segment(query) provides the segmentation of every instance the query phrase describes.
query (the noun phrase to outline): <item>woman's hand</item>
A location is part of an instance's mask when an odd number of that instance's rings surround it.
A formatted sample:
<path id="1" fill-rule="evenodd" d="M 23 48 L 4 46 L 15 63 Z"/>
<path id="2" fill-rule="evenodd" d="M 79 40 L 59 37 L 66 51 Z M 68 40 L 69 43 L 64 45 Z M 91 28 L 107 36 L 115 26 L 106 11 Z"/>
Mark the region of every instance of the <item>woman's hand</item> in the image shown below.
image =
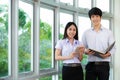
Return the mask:
<path id="1" fill-rule="evenodd" d="M 80 46 L 78 46 L 75 51 L 77 53 L 84 53 L 85 49 L 86 48 L 82 45 Z"/>
<path id="2" fill-rule="evenodd" d="M 83 58 L 83 54 L 85 51 L 85 47 L 82 45 L 76 48 L 78 53 L 79 58 L 80 62 Z"/>

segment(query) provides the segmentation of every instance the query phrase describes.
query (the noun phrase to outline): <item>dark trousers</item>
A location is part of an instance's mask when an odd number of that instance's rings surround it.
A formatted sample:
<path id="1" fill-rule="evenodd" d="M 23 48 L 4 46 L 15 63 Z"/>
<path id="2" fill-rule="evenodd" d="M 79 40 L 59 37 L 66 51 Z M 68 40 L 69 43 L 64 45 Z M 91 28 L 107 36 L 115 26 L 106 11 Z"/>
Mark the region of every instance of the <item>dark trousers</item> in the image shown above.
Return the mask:
<path id="1" fill-rule="evenodd" d="M 88 80 L 109 80 L 109 73 L 110 69 L 109 62 L 100 62 L 102 63 L 98 62 L 100 63 L 90 62 L 86 65 L 86 74 L 85 79 Z"/>
<path id="2" fill-rule="evenodd" d="M 83 80 L 83 70 L 81 66 L 73 67 L 67 66 L 63 66 L 62 71 L 62 80 Z"/>

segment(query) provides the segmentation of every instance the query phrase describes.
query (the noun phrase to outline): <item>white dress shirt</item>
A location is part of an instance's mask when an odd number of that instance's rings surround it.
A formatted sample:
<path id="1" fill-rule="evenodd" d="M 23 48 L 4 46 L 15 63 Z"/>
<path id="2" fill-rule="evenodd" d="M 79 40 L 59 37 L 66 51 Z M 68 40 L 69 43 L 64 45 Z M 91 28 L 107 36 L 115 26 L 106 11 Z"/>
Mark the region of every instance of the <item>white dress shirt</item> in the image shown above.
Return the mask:
<path id="1" fill-rule="evenodd" d="M 74 41 L 73 45 L 70 43 L 68 39 L 62 39 L 64 40 L 59 40 L 56 45 L 55 48 L 60 49 L 61 49 L 62 53 L 60 54 L 63 56 L 69 56 L 71 53 L 75 51 L 76 47 L 80 46 L 80 45 L 83 43 L 79 41 L 74 39 Z M 72 59 L 62 61 L 64 62 L 62 63 L 80 63 L 80 59 L 79 61 L 78 56 L 76 56 Z"/>
<path id="2" fill-rule="evenodd" d="M 107 29 L 102 26 L 101 25 L 101 29 L 97 32 L 95 31 L 93 27 L 85 31 L 82 38 L 82 41 L 85 47 L 88 48 L 94 49 L 102 52 L 106 50 L 106 48 L 109 48 L 107 47 L 115 41 L 115 40 L 113 36 L 112 31 L 111 31 Z M 88 55 L 88 60 L 89 62 L 100 61 L 106 61 L 110 62 L 110 59 L 112 58 L 108 57 L 104 59 L 98 57 L 93 55 Z M 111 55 L 115 53 L 115 46 L 111 49 L 111 52 L 110 50 Z"/>

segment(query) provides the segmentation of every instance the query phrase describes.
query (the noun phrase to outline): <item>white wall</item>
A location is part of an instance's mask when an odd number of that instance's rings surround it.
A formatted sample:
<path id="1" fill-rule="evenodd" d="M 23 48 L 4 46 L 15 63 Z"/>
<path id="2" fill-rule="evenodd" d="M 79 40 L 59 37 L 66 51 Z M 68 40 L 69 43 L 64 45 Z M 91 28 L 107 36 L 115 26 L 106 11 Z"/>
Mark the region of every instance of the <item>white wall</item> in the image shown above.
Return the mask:
<path id="1" fill-rule="evenodd" d="M 113 73 L 113 77 L 114 79 L 112 80 L 120 80 L 120 0 L 114 0 L 114 27 L 113 25 L 114 29 L 115 36 L 116 42 L 116 46 L 117 50 L 116 48 L 116 52 L 114 56 L 113 70 L 114 68 Z"/>

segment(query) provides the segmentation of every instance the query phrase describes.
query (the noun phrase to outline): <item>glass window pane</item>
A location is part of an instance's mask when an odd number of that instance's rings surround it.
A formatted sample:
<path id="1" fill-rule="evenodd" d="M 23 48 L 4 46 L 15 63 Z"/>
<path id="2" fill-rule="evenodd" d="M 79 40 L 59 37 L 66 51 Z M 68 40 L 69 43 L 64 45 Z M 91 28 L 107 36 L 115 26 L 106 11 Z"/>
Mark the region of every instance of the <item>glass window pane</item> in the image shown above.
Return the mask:
<path id="1" fill-rule="evenodd" d="M 96 0 L 96 6 L 100 8 L 101 10 L 105 12 L 109 12 L 110 7 L 109 6 L 110 1 L 109 3 L 110 0 Z"/>
<path id="2" fill-rule="evenodd" d="M 79 16 L 79 22 L 78 20 L 79 24 L 78 26 L 79 32 L 79 40 L 83 39 L 82 38 L 82 36 L 85 30 L 89 29 L 91 26 L 91 22 L 89 18 L 85 17 Z"/>
<path id="3" fill-rule="evenodd" d="M 39 80 L 55 80 L 51 78 L 53 77 L 51 76 L 47 76 L 39 78 Z"/>
<path id="4" fill-rule="evenodd" d="M 7 76 L 8 74 L 8 8 L 9 4 L 8 6 L 8 0 L 0 0 L 0 77 Z"/>
<path id="5" fill-rule="evenodd" d="M 102 19 L 101 22 L 101 23 L 105 28 L 109 29 L 110 28 L 109 24 L 109 20 Z"/>
<path id="6" fill-rule="evenodd" d="M 53 29 L 54 19 L 54 14 L 53 10 L 42 8 L 40 8 L 40 69 L 50 68 L 54 67 L 52 65 L 53 58 L 52 54 L 53 50 L 52 52 L 53 48 L 52 47 L 53 45 L 53 41 L 52 43 L 53 39 L 53 35 L 52 37 L 53 33 Z M 49 12 L 49 16 L 48 14 Z"/>
<path id="7" fill-rule="evenodd" d="M 64 30 L 65 27 L 68 22 L 73 21 L 73 15 L 65 13 L 60 12 L 60 36 L 58 37 L 63 38 Z"/>
<path id="8" fill-rule="evenodd" d="M 62 73 L 58 74 L 58 76 L 59 80 L 62 80 Z"/>
<path id="9" fill-rule="evenodd" d="M 70 5 L 73 5 L 73 0 L 60 0 L 60 2 L 66 3 Z"/>
<path id="10" fill-rule="evenodd" d="M 27 3 L 20 1 L 19 2 L 19 31 L 18 36 L 19 34 L 18 39 L 19 39 L 18 43 L 20 43 L 18 45 L 19 49 L 18 47 L 19 57 L 19 72 L 22 72 L 31 71 L 31 25 L 32 21 L 33 17 L 32 19 L 33 13 L 32 14 L 33 10 L 33 6 Z M 29 6 L 29 10 L 28 8 Z"/>
<path id="11" fill-rule="evenodd" d="M 90 9 L 91 7 L 91 0 L 79 0 L 79 2 L 78 6 L 82 8 L 86 8 Z"/>

